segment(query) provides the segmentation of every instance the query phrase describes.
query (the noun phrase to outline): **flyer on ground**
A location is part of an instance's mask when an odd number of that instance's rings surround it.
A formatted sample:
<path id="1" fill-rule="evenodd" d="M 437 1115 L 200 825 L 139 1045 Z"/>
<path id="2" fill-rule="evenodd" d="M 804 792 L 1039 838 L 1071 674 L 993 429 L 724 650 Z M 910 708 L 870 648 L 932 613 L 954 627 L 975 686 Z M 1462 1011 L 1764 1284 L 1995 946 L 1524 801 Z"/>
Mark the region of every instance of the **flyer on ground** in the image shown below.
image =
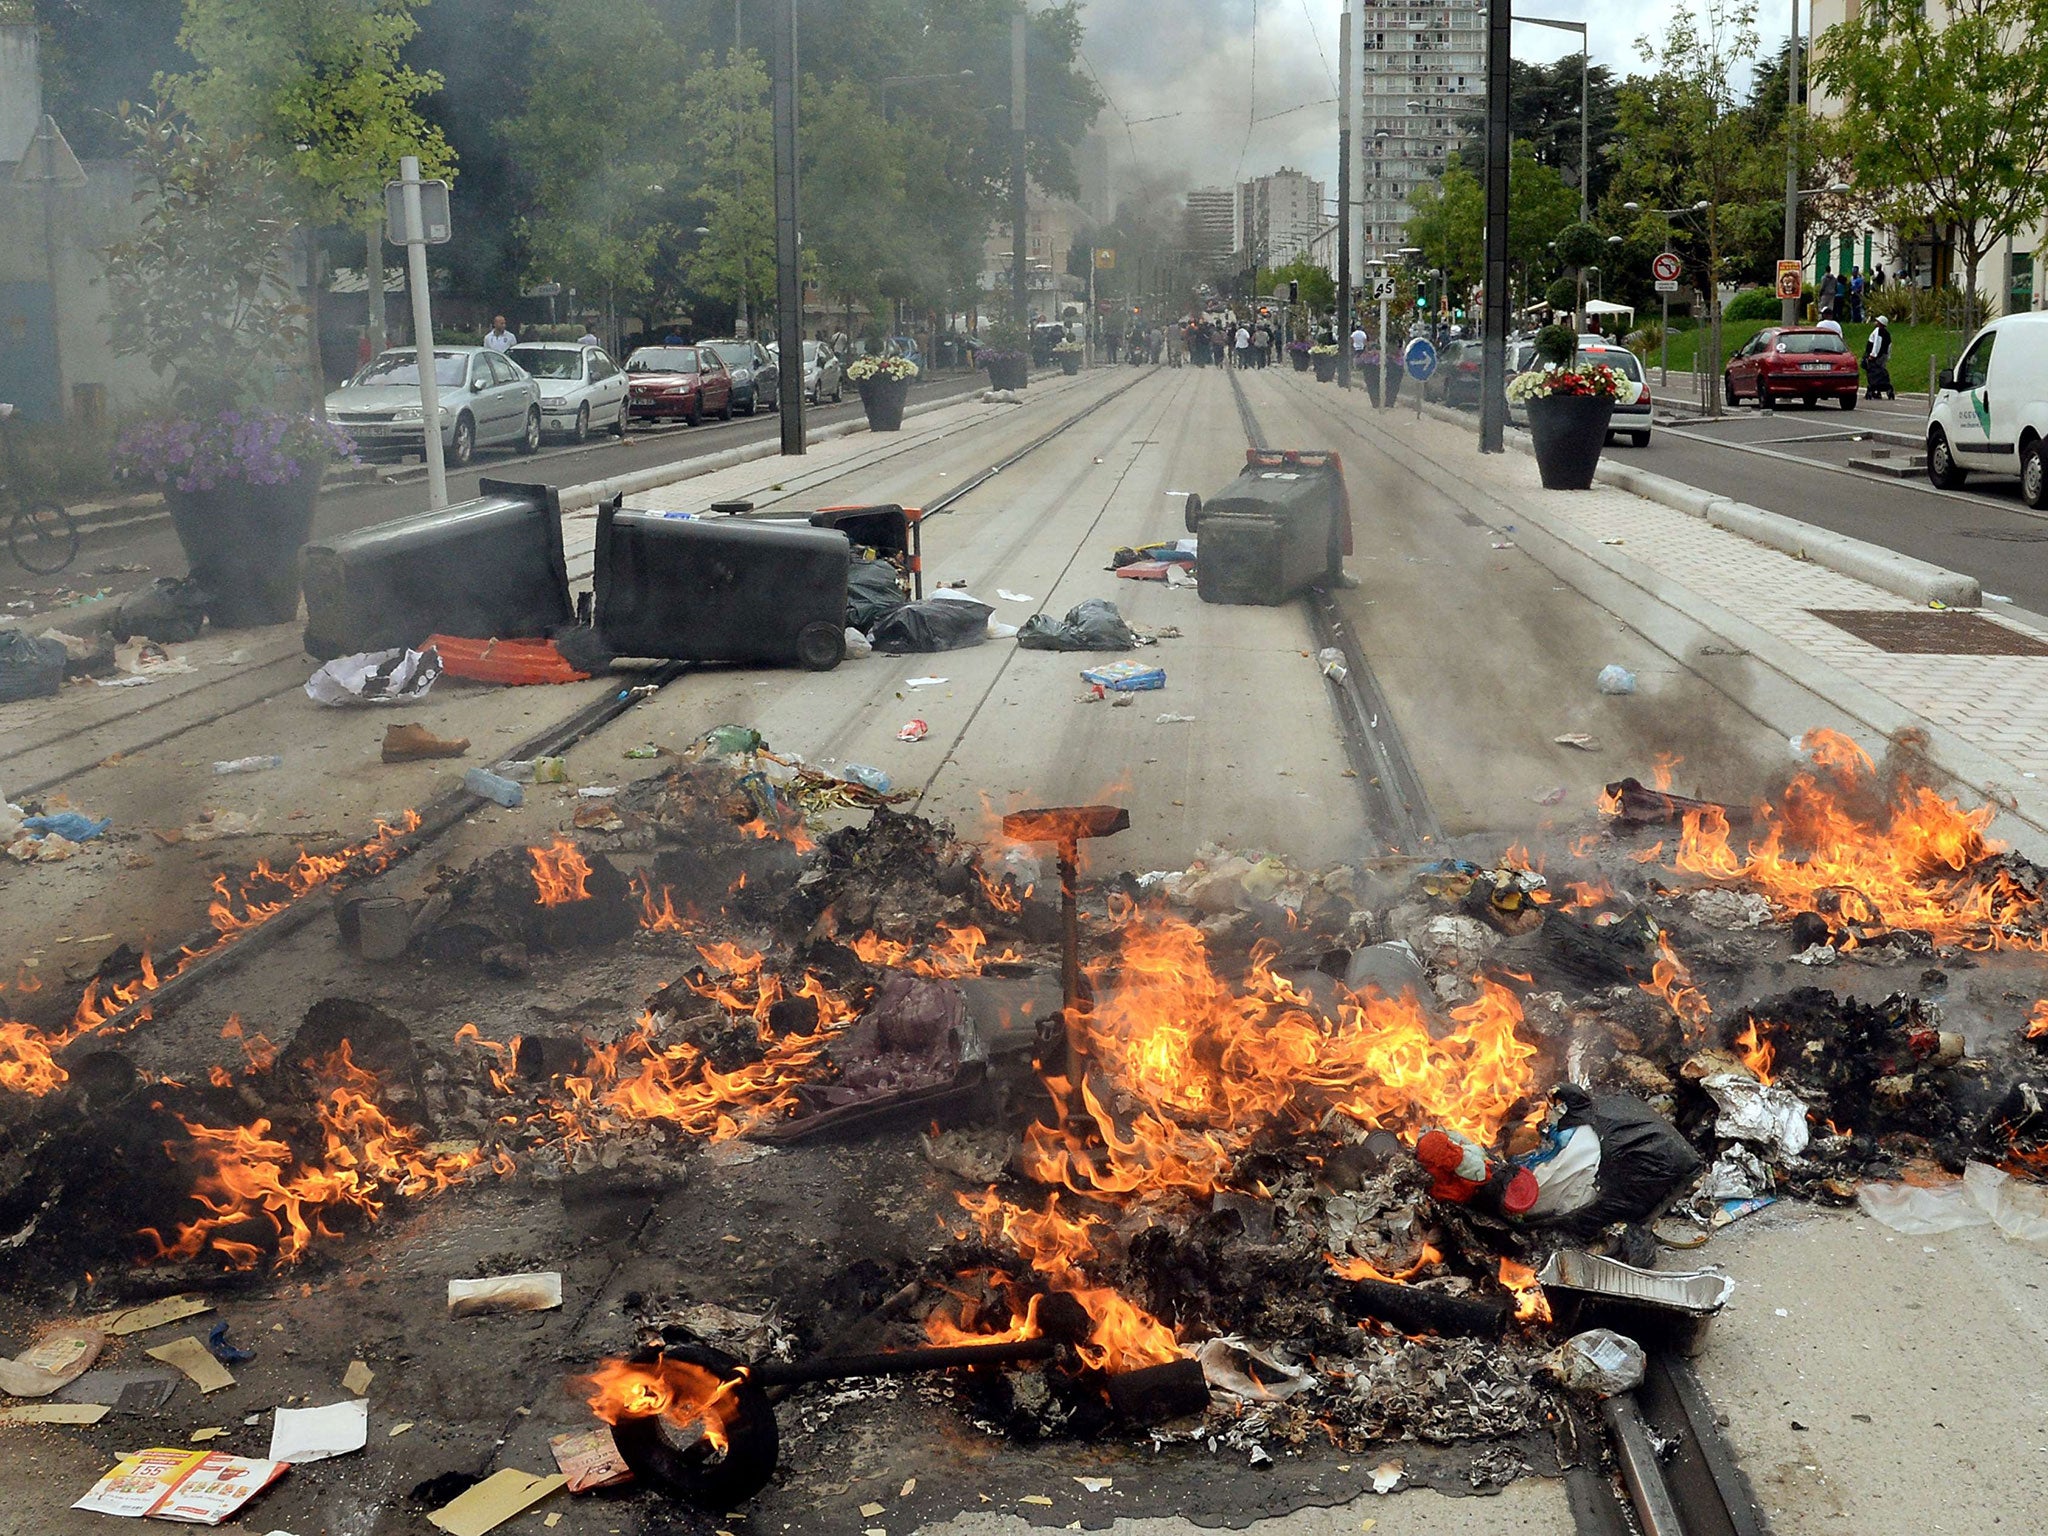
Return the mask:
<path id="1" fill-rule="evenodd" d="M 287 1469 L 284 1462 L 236 1457 L 181 1448 L 154 1448 L 126 1455 L 74 1508 L 124 1517 L 154 1517 L 215 1526 L 241 1508 Z"/>

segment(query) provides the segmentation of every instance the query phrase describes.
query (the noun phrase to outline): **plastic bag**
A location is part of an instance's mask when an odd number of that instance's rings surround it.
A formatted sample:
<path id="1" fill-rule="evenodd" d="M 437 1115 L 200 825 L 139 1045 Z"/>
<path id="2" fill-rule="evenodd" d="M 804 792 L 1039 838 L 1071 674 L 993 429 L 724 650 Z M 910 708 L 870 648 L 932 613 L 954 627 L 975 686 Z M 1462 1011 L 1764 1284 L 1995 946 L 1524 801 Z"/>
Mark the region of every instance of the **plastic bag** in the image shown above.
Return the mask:
<path id="1" fill-rule="evenodd" d="M 1797 1157 L 1809 1143 L 1806 1103 L 1788 1088 L 1764 1084 L 1742 1072 L 1715 1073 L 1703 1079 L 1701 1085 L 1721 1111 L 1714 1127 L 1716 1136 L 1761 1143 L 1770 1151 L 1785 1157 Z"/>
<path id="2" fill-rule="evenodd" d="M 1609 1329 L 1592 1329 L 1576 1335 L 1544 1357 L 1543 1368 L 1569 1390 L 1590 1392 L 1606 1398 L 1634 1389 L 1643 1379 L 1648 1361 L 1645 1352 L 1636 1341 Z"/>
<path id="3" fill-rule="evenodd" d="M 844 631 L 845 653 L 847 659 L 858 659 L 873 655 L 874 647 L 865 632 L 849 626 Z"/>
<path id="4" fill-rule="evenodd" d="M 986 622 L 994 610 L 979 601 L 958 599 L 942 600 L 936 598 L 913 603 L 903 603 L 887 611 L 869 627 L 868 632 L 875 649 L 888 654 L 928 653 L 957 649 L 982 643 L 987 637 Z"/>
<path id="5" fill-rule="evenodd" d="M 1861 1210 L 1892 1230 L 1909 1235 L 1928 1235 L 1991 1223 L 1991 1216 L 1973 1201 L 1961 1180 L 1933 1187 L 1924 1187 L 1900 1183 L 1870 1182 L 1858 1186 L 1857 1203 Z"/>
<path id="6" fill-rule="evenodd" d="M 1615 1222 L 1637 1222 L 1653 1213 L 1673 1190 L 1700 1170 L 1701 1159 L 1688 1141 L 1665 1119 L 1632 1095 L 1610 1095 L 1595 1099 L 1573 1083 L 1557 1088 L 1554 1101 L 1565 1111 L 1558 1124 L 1563 1128 L 1589 1124 L 1598 1136 L 1600 1159 L 1596 1193 L 1589 1203 L 1556 1220 L 1565 1230 L 1591 1233 Z"/>
<path id="7" fill-rule="evenodd" d="M 210 596 L 196 580 L 189 578 L 161 578 L 118 601 L 107 628 L 117 641 L 125 641 L 138 634 L 162 644 L 185 642 L 198 638 L 203 629 Z"/>
<path id="8" fill-rule="evenodd" d="M 430 646 L 421 651 L 399 648 L 340 657 L 321 665 L 306 682 L 305 692 L 314 702 L 329 707 L 410 702 L 423 697 L 442 674 L 443 666 L 438 650 Z"/>
<path id="9" fill-rule="evenodd" d="M 61 689 L 68 653 L 62 642 L 36 638 L 17 628 L 0 631 L 0 703 L 53 695 Z"/>
<path id="10" fill-rule="evenodd" d="M 2048 1191 L 2037 1185 L 2021 1181 L 1988 1164 L 1972 1162 L 1965 1169 L 1963 1184 L 1973 1200 L 2007 1236 L 2026 1241 L 2048 1241 Z"/>
<path id="11" fill-rule="evenodd" d="M 1531 1218 L 1569 1215 L 1590 1203 L 1597 1191 L 1602 1151 L 1598 1133 L 1589 1125 L 1579 1125 L 1560 1132 L 1554 1145 L 1517 1161 L 1530 1170 L 1538 1183 L 1538 1194 L 1529 1212 Z"/>
<path id="12" fill-rule="evenodd" d="M 846 626 L 864 632 L 870 631 L 881 616 L 906 603 L 895 568 L 886 562 L 855 562 L 848 570 Z"/>
<path id="13" fill-rule="evenodd" d="M 1103 599 L 1089 599 L 1073 607 L 1063 619 L 1057 621 L 1044 614 L 1033 614 L 1019 630 L 1016 643 L 1023 649 L 1058 651 L 1119 651 L 1133 649 L 1137 640 L 1113 603 Z"/>
<path id="14" fill-rule="evenodd" d="M 1633 673 L 1618 665 L 1610 664 L 1602 669 L 1596 680 L 1597 689 L 1601 694 L 1616 695 L 1630 695 L 1636 691 L 1636 678 Z"/>

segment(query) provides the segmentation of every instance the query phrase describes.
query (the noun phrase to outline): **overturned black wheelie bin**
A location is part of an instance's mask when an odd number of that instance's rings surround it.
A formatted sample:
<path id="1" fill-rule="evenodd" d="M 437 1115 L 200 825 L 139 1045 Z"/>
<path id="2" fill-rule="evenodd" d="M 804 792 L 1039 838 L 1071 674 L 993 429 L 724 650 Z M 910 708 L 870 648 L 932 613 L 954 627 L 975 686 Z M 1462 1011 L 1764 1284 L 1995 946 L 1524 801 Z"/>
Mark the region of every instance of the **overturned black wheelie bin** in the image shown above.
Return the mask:
<path id="1" fill-rule="evenodd" d="M 851 546 L 844 532 L 797 523 L 626 508 L 617 496 L 599 507 L 594 570 L 596 628 L 607 647 L 617 655 L 738 664 L 802 665 L 813 670 L 829 670 L 843 659 Z"/>
<path id="2" fill-rule="evenodd" d="M 559 495 L 553 486 L 484 480 L 478 497 L 446 509 L 398 519 L 307 546 L 302 555 L 308 621 L 304 634 L 305 651 L 319 659 L 417 645 L 431 634 L 484 639 L 545 637 L 574 618 L 563 549 Z"/>
<path id="3" fill-rule="evenodd" d="M 1349 505 L 1339 456 L 1332 451 L 1252 449 L 1247 452 L 1245 468 L 1231 484 L 1205 502 L 1189 497 L 1186 525 L 1198 538 L 1197 576 L 1199 596 L 1206 602 L 1240 605 L 1279 605 L 1306 588 L 1341 576 L 1343 558 L 1352 549 Z"/>

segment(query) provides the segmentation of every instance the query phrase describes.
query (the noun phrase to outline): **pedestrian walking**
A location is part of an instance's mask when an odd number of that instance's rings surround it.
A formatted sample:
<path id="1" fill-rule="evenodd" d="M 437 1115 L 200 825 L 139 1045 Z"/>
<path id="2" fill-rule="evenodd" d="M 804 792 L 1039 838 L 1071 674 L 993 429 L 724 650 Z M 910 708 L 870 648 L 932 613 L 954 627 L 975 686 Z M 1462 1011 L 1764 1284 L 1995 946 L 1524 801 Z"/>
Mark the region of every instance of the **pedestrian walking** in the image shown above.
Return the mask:
<path id="1" fill-rule="evenodd" d="M 1824 309 L 1815 329 L 1832 333 L 1839 338 L 1843 335 L 1842 327 L 1838 319 L 1836 310 L 1831 306 Z"/>
<path id="2" fill-rule="evenodd" d="M 1853 323 L 1861 323 L 1864 315 L 1864 302 L 1866 287 L 1865 279 L 1859 268 L 1852 268 L 1849 284 L 1848 318 Z"/>
<path id="3" fill-rule="evenodd" d="M 1362 322 L 1357 322 L 1349 338 L 1353 370 L 1357 372 L 1363 370 L 1369 339 Z"/>
<path id="4" fill-rule="evenodd" d="M 1886 315 L 1878 315 L 1866 342 L 1862 360 L 1867 383 L 1867 398 L 1897 400 L 1889 369 L 1889 360 L 1892 348 L 1892 339 Z"/>
<path id="5" fill-rule="evenodd" d="M 1824 316 L 1829 314 L 1834 308 L 1839 296 L 1839 279 L 1832 271 L 1823 273 L 1820 279 L 1817 290 L 1817 311 Z"/>
<path id="6" fill-rule="evenodd" d="M 490 329 L 483 339 L 483 346 L 500 353 L 504 353 L 517 343 L 517 336 L 507 328 L 506 316 L 500 314 L 493 317 Z"/>

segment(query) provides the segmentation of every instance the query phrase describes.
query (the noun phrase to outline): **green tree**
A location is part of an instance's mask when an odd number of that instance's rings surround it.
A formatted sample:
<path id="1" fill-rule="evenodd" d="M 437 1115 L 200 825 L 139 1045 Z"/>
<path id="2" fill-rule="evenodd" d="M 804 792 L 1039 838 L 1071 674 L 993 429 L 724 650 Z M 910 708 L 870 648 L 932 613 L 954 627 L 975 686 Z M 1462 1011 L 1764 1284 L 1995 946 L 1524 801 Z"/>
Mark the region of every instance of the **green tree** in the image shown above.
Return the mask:
<path id="1" fill-rule="evenodd" d="M 679 271 L 694 288 L 733 302 L 740 311 L 759 315 L 772 307 L 776 284 L 771 82 L 762 59 L 745 51 L 720 65 L 705 59 L 689 76 L 683 88 L 682 135 L 696 179 L 694 191 L 707 231 L 683 256 Z M 806 121 L 800 145 L 816 136 L 815 126 Z"/>
<path id="2" fill-rule="evenodd" d="M 680 174 L 687 147 L 679 141 L 681 56 L 647 0 L 611 0 L 597 8 L 577 0 L 530 0 L 518 22 L 529 34 L 540 88 L 529 91 L 524 109 L 499 126 L 527 179 L 527 205 L 519 223 L 531 278 L 559 283 L 604 306 L 609 341 L 617 347 L 620 312 L 653 297 L 662 242 L 674 232 L 669 184 Z"/>
<path id="3" fill-rule="evenodd" d="M 1815 83 L 1843 102 L 1831 134 L 1865 190 L 1875 195 L 1889 220 L 1910 233 L 1951 236 L 1964 265 L 1965 328 L 1975 323 L 1980 263 L 1993 245 L 2048 216 L 2048 0 L 1945 0 L 1932 20 L 1925 5 L 1893 0 L 1870 0 L 1816 42 Z"/>
<path id="4" fill-rule="evenodd" d="M 1452 286 L 1472 287 L 1483 280 L 1485 195 L 1481 178 L 1467 166 L 1464 151 L 1452 153 L 1440 182 L 1419 185 L 1411 200 L 1412 214 L 1406 228 L 1408 243 L 1422 249 L 1424 264 L 1450 272 Z M 1540 162 L 1532 145 L 1517 142 L 1511 151 L 1508 261 L 1526 277 L 1533 268 L 1547 266 L 1548 243 L 1576 216 L 1578 193 L 1553 167 Z"/>
<path id="5" fill-rule="evenodd" d="M 419 28 L 415 12 L 426 0 L 187 0 L 178 42 L 194 62 L 194 71 L 165 81 L 173 100 L 210 134 L 252 140 L 278 165 L 287 200 L 310 231 L 339 224 L 357 231 L 371 257 L 365 268 L 382 273 L 382 246 L 375 227 L 381 218 L 384 183 L 397 175 L 400 157 L 418 154 L 426 177 L 453 175 L 454 154 L 438 132 L 422 119 L 416 103 L 440 87 L 440 78 L 408 68 L 400 54 Z M 312 406 L 320 411 L 324 389 L 317 320 L 309 329 Z M 317 315 L 321 254 L 318 242 L 308 238 L 308 302 Z M 373 282 L 370 291 L 381 303 L 382 284 Z"/>
<path id="6" fill-rule="evenodd" d="M 1290 281 L 1298 283 L 1300 300 L 1291 317 L 1301 340 L 1334 309 L 1336 301 L 1335 277 L 1305 254 L 1278 268 L 1263 270 L 1257 275 L 1258 294 L 1284 294 Z"/>
<path id="7" fill-rule="evenodd" d="M 1782 143 L 1760 142 L 1748 103 L 1738 95 L 1735 82 L 1748 74 L 1759 52 L 1755 0 L 1705 0 L 1700 6 L 1677 9 L 1660 48 L 1646 37 L 1637 44 L 1643 58 L 1658 65 L 1655 74 L 1630 79 L 1620 88 L 1616 180 L 1609 200 L 1630 199 L 1652 206 L 1685 207 L 1704 201 L 1707 207 L 1691 217 L 1704 289 L 1714 297 L 1728 273 L 1729 254 L 1779 225 L 1776 208 L 1784 164 Z M 1709 377 L 1718 374 L 1722 355 L 1718 298 L 1712 297 L 1708 322 L 1709 353 L 1703 365 Z M 1709 410 L 1719 413 L 1719 391 L 1709 395 Z"/>

